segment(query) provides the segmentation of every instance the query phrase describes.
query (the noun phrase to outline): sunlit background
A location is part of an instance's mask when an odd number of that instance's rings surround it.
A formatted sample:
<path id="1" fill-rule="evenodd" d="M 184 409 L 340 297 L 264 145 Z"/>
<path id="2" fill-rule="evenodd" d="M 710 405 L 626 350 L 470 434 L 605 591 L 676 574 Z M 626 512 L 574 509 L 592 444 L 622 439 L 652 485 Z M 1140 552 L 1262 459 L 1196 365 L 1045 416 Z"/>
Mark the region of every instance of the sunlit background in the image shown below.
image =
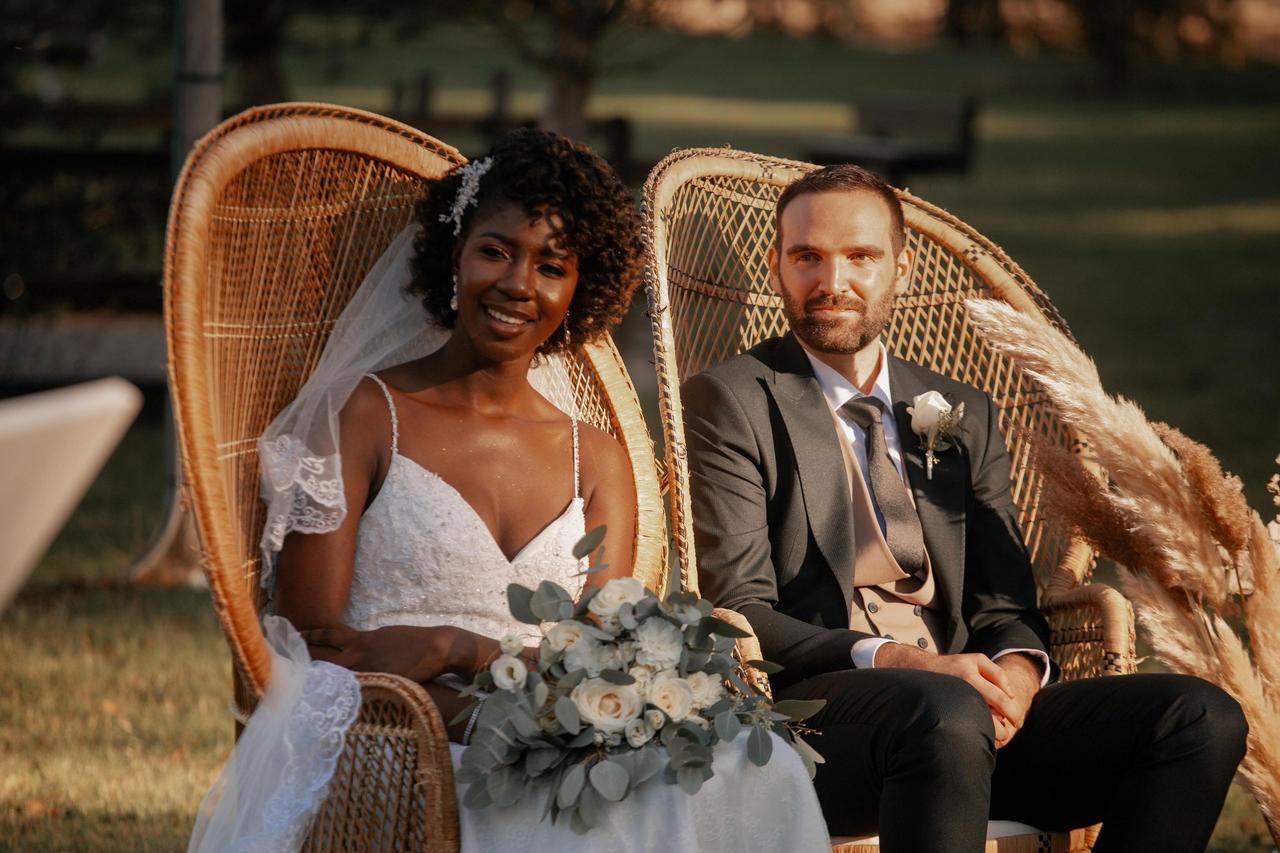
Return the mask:
<path id="1" fill-rule="evenodd" d="M 160 536 L 170 512 L 159 277 L 169 190 L 196 118 L 191 92 L 216 93 L 224 117 L 250 105 L 292 100 L 334 102 L 396 117 L 474 155 L 505 129 L 534 122 L 589 141 L 635 186 L 672 148 L 721 145 L 800 159 L 861 158 L 904 187 L 966 220 L 1006 249 L 1054 300 L 1108 385 L 1212 448 L 1268 518 L 1266 485 L 1280 452 L 1280 273 L 1280 2 L 1269 0 L 581 0 L 462 2 L 223 0 L 107 4 L 5 0 L 0 30 L 0 396 L 121 374 L 147 392 L 146 409 L 0 626 L 0 850 L 166 850 L 183 848 L 196 805 L 230 747 L 229 660 L 205 591 L 187 586 L 182 546 Z M 1246 794 L 1234 789 L 1213 842 L 1217 851 L 1270 850 L 1264 825 Z M 656 425 L 649 331 L 642 294 L 616 337 Z M 143 559 L 157 542 L 168 548 L 160 560 Z"/>

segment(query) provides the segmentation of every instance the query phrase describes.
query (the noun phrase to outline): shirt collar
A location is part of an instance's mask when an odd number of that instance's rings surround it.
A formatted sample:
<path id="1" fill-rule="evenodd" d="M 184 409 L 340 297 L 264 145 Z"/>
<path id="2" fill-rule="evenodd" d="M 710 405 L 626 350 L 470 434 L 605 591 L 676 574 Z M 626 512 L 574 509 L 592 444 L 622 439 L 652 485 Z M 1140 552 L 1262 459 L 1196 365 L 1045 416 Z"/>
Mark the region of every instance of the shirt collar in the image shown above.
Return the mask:
<path id="1" fill-rule="evenodd" d="M 893 405 L 889 374 L 887 363 L 888 353 L 882 341 L 877 340 L 877 345 L 879 352 L 877 371 L 870 395 L 864 395 L 850 380 L 816 357 L 806 347 L 802 348 L 812 367 L 815 376 L 822 391 L 832 410 L 838 412 L 843 405 L 851 399 L 869 396 L 879 399 L 884 405 L 887 411 L 893 412 Z"/>

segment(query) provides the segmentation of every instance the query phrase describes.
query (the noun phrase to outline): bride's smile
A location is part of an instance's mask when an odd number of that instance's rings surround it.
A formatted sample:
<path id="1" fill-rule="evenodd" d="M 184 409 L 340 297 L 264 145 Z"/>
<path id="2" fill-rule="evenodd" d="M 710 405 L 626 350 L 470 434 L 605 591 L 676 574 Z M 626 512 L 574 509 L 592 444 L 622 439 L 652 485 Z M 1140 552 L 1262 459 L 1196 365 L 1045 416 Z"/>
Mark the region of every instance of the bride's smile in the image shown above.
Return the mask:
<path id="1" fill-rule="evenodd" d="M 520 204 L 503 203 L 475 222 L 459 251 L 457 265 L 458 295 L 458 325 L 481 355 L 500 361 L 531 356 L 554 332 L 563 321 L 578 283 L 578 259 L 559 245 L 563 224 L 558 214 L 531 216 Z"/>

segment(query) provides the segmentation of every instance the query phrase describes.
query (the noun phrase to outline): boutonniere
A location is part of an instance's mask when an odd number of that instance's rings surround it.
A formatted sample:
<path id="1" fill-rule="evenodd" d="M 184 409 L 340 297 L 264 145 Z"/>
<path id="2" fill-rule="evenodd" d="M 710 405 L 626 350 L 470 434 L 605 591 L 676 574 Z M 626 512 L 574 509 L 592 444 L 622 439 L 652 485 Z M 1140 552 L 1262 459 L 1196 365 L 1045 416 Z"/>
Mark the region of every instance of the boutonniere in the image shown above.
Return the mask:
<path id="1" fill-rule="evenodd" d="M 925 452 L 927 479 L 931 479 L 933 466 L 937 459 L 936 452 L 951 448 L 953 433 L 963 416 L 964 410 L 963 401 L 954 407 L 937 391 L 930 390 L 913 398 L 913 405 L 906 409 L 911 416 L 911 428 L 917 435 Z"/>

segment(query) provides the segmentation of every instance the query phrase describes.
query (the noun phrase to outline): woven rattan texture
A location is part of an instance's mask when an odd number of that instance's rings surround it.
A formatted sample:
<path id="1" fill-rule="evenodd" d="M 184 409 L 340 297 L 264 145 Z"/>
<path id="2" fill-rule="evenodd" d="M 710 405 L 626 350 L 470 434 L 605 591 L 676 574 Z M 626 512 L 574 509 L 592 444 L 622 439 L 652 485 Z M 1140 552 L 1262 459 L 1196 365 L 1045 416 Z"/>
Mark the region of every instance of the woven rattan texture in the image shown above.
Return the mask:
<path id="1" fill-rule="evenodd" d="M 428 181 L 463 160 L 455 150 L 411 128 L 369 113 L 322 104 L 288 104 L 253 109 L 232 118 L 203 138 L 189 157 L 175 192 L 166 243 L 165 296 L 171 384 L 187 486 L 200 535 L 212 597 L 236 666 L 236 706 L 250 711 L 269 674 L 270 660 L 258 621 L 258 541 L 265 513 L 258 496 L 257 437 L 312 372 L 334 323 L 374 261 L 407 223 Z M 440 715 L 421 687 L 393 676 L 361 673 L 364 702 L 307 845 L 308 850 L 458 850 L 457 821 L 447 740 Z M 665 532 L 653 449 L 635 393 L 612 341 L 605 337 L 572 356 L 568 372 L 581 418 L 619 438 L 629 452 L 638 495 L 636 570 L 648 583 L 661 583 L 665 569 Z"/>
<path id="2" fill-rule="evenodd" d="M 215 396 L 214 425 L 218 438 L 217 451 L 236 521 L 237 549 L 244 561 L 246 586 L 255 591 L 259 536 L 263 523 L 256 441 L 270 421 L 295 395 L 316 364 L 334 322 L 378 256 L 409 221 L 414 204 L 423 187 L 422 179 L 351 152 L 315 151 L 284 152 L 258 161 L 231 180 L 213 212 L 208 246 L 209 286 L 205 292 L 204 335 Z"/>
<path id="3" fill-rule="evenodd" d="M 1094 562 L 1086 545 L 1072 538 L 1068 519 L 1046 517 L 1040 507 L 1041 476 L 1030 463 L 1033 436 L 1070 448 L 1075 439 L 1055 415 L 1044 393 L 990 346 L 967 321 L 963 304 L 968 298 L 997 298 L 1037 315 L 1071 337 L 1060 314 L 1020 267 L 998 247 L 951 214 L 900 191 L 913 259 L 910 285 L 899 301 L 885 340 L 891 352 L 982 389 L 991 396 L 1010 449 L 1014 477 L 1013 494 L 1052 632 L 1053 654 L 1067 679 L 1135 671 L 1132 609 L 1116 592 L 1087 582 Z M 682 380 L 787 329 L 779 298 L 770 289 L 766 254 L 774 236 L 774 207 L 783 187 L 815 166 L 724 149 L 676 152 L 653 169 L 643 191 L 644 220 L 649 248 L 646 283 L 650 302 L 665 446 L 666 485 L 676 554 L 686 588 L 697 588 L 687 465 L 679 387 Z"/>
<path id="4" fill-rule="evenodd" d="M 678 189 L 670 205 L 658 213 L 666 222 L 668 246 L 667 277 L 679 377 L 680 381 L 787 329 L 779 298 L 769 289 L 766 253 L 774 235 L 773 208 L 782 186 L 730 176 L 709 176 L 692 179 Z M 961 253 L 920 228 L 936 215 L 934 209 L 904 197 L 915 226 L 909 229 L 908 244 L 914 256 L 910 288 L 900 297 L 885 341 L 895 354 L 984 389 L 992 396 L 1009 443 L 1015 471 L 1014 495 L 1041 588 L 1063 556 L 1070 532 L 1040 515 L 1038 504 L 1039 476 L 1027 463 L 1032 433 L 1044 434 L 1060 445 L 1071 440 L 1054 415 L 1043 393 L 1017 371 L 1008 359 L 992 351 L 965 318 L 963 300 L 996 296 L 990 285 L 965 262 L 992 248 L 975 238 Z"/>

